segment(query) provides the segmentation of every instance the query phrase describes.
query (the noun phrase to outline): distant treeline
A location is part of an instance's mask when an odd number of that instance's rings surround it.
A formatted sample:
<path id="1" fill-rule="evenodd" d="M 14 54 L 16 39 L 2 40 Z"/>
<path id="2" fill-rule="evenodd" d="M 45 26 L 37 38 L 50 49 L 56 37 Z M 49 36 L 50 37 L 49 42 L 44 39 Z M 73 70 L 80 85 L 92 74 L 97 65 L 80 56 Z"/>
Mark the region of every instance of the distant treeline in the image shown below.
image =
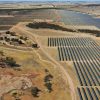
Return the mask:
<path id="1" fill-rule="evenodd" d="M 93 6 L 100 6 L 99 2 L 98 4 L 86 4 L 85 6 L 90 6 L 90 7 L 93 7 Z M 84 5 L 83 5 L 84 6 Z"/>
<path id="2" fill-rule="evenodd" d="M 57 30 L 59 30 L 71 32 L 77 32 L 75 30 L 66 28 L 63 27 L 55 24 L 44 22 L 38 22 L 34 23 L 30 23 L 27 25 L 28 27 L 37 29 L 42 28 L 47 28 Z"/>
<path id="3" fill-rule="evenodd" d="M 62 10 L 67 8 L 59 7 L 47 7 L 45 8 L 4 8 L 0 9 L 0 11 L 26 11 L 27 9 L 27 11 L 40 10 L 44 10 L 47 9 L 45 10 L 50 9 L 62 9 Z"/>
<path id="4" fill-rule="evenodd" d="M 46 28 L 51 29 L 64 31 L 71 32 L 75 32 L 88 33 L 95 35 L 98 37 L 100 37 L 100 31 L 98 30 L 82 29 L 77 29 L 77 30 L 66 28 L 62 26 L 50 23 L 44 22 L 37 22 L 33 23 L 29 23 L 27 26 L 31 28 L 37 29 L 42 28 Z"/>

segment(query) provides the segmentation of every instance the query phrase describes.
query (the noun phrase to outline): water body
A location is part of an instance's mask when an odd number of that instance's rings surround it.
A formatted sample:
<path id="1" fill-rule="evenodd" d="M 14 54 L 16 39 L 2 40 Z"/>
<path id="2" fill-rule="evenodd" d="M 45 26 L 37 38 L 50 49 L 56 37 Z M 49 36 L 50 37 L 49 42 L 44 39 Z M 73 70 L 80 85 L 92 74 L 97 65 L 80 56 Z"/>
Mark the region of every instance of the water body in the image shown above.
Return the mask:
<path id="1" fill-rule="evenodd" d="M 93 25 L 98 27 L 99 29 L 100 27 L 100 19 L 96 18 L 93 18 L 91 15 L 85 14 L 78 12 L 72 11 L 62 10 L 58 10 L 59 13 L 61 17 L 61 21 L 65 23 L 65 24 L 74 25 Z"/>

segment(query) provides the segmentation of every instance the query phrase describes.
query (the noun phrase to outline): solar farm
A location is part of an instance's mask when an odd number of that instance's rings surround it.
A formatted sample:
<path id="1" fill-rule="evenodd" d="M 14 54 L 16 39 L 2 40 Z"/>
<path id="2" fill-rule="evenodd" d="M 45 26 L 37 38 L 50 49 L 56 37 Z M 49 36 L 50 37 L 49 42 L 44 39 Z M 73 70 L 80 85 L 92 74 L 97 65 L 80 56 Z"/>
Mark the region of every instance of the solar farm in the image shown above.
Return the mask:
<path id="1" fill-rule="evenodd" d="M 100 57 L 100 48 L 99 44 L 98 44 L 90 37 L 57 37 L 48 37 L 48 47 L 53 47 L 57 48 L 58 54 L 58 60 L 61 62 L 72 61 L 75 71 L 76 74 L 80 84 L 81 85 L 77 86 L 77 93 L 80 100 L 99 100 L 100 98 L 100 67 L 100 61 L 99 63 Z"/>

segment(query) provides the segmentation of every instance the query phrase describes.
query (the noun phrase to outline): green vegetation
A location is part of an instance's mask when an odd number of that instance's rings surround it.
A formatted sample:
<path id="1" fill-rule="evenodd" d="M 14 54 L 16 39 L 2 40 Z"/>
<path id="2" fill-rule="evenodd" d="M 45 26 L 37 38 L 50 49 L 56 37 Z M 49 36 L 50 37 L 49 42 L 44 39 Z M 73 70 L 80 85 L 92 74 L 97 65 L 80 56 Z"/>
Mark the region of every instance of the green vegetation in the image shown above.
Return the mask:
<path id="1" fill-rule="evenodd" d="M 46 75 L 44 78 L 44 80 L 45 84 L 44 84 L 48 90 L 49 94 L 52 90 L 53 92 L 52 85 L 52 81 L 53 77 L 49 72 L 47 69 L 45 69 Z"/>
<path id="2" fill-rule="evenodd" d="M 90 33 L 96 35 L 98 37 L 100 37 L 100 31 L 99 30 L 95 30 L 83 29 L 78 29 L 79 32 Z"/>
<path id="3" fill-rule="evenodd" d="M 7 31 L 6 34 L 10 34 L 12 36 L 16 36 L 16 33 L 14 32 Z"/>
<path id="4" fill-rule="evenodd" d="M 19 44 L 23 44 L 23 43 L 20 39 L 14 38 L 12 38 L 11 41 L 13 42 L 17 42 Z"/>
<path id="5" fill-rule="evenodd" d="M 32 47 L 33 48 L 39 48 L 38 44 L 34 44 L 33 42 Z"/>
<path id="6" fill-rule="evenodd" d="M 13 94 L 12 92 L 12 96 L 16 99 L 14 100 L 21 100 L 20 96 L 21 96 L 19 93 L 15 92 Z"/>
<path id="7" fill-rule="evenodd" d="M 27 37 L 15 35 L 17 34 L 14 32 L 6 31 L 8 32 L 4 32 L 6 33 L 2 35 L 1 33 L 0 36 L 0 41 L 3 41 L 0 43 L 4 42 L 2 43 L 13 45 L 18 45 L 16 46 L 24 44 L 25 46 L 25 42 L 29 39 Z"/>
<path id="8" fill-rule="evenodd" d="M 49 74 L 45 76 L 44 81 L 46 82 L 50 82 L 52 80 L 53 76 L 50 74 Z"/>
<path id="9" fill-rule="evenodd" d="M 16 61 L 11 57 L 6 57 L 5 59 L 5 63 L 9 66 L 14 67 L 18 66 L 17 67 L 20 65 L 16 64 Z"/>
<path id="10" fill-rule="evenodd" d="M 52 87 L 52 83 L 50 82 L 46 82 L 45 85 L 50 93 L 52 90 L 53 92 Z"/>
<path id="11" fill-rule="evenodd" d="M 0 37 L 0 40 L 3 40 L 3 37 Z"/>
<path id="12" fill-rule="evenodd" d="M 31 90 L 31 94 L 35 97 L 39 97 L 39 95 L 38 95 L 41 90 L 36 87 L 33 87 Z"/>
<path id="13" fill-rule="evenodd" d="M 20 36 L 20 39 L 25 41 L 29 38 L 23 36 Z"/>
<path id="14" fill-rule="evenodd" d="M 0 51 L 0 67 L 4 68 L 7 67 L 13 67 L 11 68 L 15 67 L 19 67 L 20 65 L 16 63 L 16 61 L 11 57 L 7 57 L 5 56 L 3 51 Z"/>

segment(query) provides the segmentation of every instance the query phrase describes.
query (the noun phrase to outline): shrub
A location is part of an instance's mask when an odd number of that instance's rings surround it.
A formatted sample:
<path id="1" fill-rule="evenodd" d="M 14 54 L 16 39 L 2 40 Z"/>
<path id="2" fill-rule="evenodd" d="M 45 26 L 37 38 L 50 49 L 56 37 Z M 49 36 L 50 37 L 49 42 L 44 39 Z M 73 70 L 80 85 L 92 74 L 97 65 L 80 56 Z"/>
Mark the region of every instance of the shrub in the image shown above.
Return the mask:
<path id="1" fill-rule="evenodd" d="M 44 22 L 39 22 L 35 23 L 30 23 L 27 25 L 28 27 L 37 29 L 42 28 L 46 28 L 58 30 L 66 31 L 73 32 L 77 32 L 75 30 L 62 27 L 62 26 L 50 23 Z"/>
<path id="2" fill-rule="evenodd" d="M 10 34 L 10 31 L 7 31 L 6 34 Z"/>
<path id="3" fill-rule="evenodd" d="M 20 39 L 21 39 L 25 41 L 29 38 L 21 36 L 20 35 Z"/>
<path id="4" fill-rule="evenodd" d="M 51 74 L 47 74 L 44 78 L 45 85 L 49 92 L 53 91 L 52 90 L 52 82 L 51 84 L 53 76 Z M 46 70 L 44 71 L 48 72 L 50 71 Z"/>
<path id="5" fill-rule="evenodd" d="M 45 69 L 45 72 L 48 73 L 50 71 L 47 69 Z"/>
<path id="6" fill-rule="evenodd" d="M 49 74 L 45 76 L 44 81 L 46 82 L 50 81 L 53 77 L 51 74 Z"/>
<path id="7" fill-rule="evenodd" d="M 8 42 L 10 41 L 10 38 L 5 38 L 5 41 Z"/>
<path id="8" fill-rule="evenodd" d="M 14 32 L 10 32 L 11 36 L 16 36 L 16 33 Z"/>
<path id="9" fill-rule="evenodd" d="M 16 64 L 16 61 L 11 57 L 6 57 L 5 62 L 6 64 L 12 67 L 18 66 L 17 67 L 20 65 Z"/>
<path id="10" fill-rule="evenodd" d="M 49 91 L 50 93 L 52 90 L 52 83 L 48 82 L 46 83 L 45 84 L 45 85 Z"/>
<path id="11" fill-rule="evenodd" d="M 19 44 L 23 44 L 23 43 L 20 39 L 18 42 Z"/>

